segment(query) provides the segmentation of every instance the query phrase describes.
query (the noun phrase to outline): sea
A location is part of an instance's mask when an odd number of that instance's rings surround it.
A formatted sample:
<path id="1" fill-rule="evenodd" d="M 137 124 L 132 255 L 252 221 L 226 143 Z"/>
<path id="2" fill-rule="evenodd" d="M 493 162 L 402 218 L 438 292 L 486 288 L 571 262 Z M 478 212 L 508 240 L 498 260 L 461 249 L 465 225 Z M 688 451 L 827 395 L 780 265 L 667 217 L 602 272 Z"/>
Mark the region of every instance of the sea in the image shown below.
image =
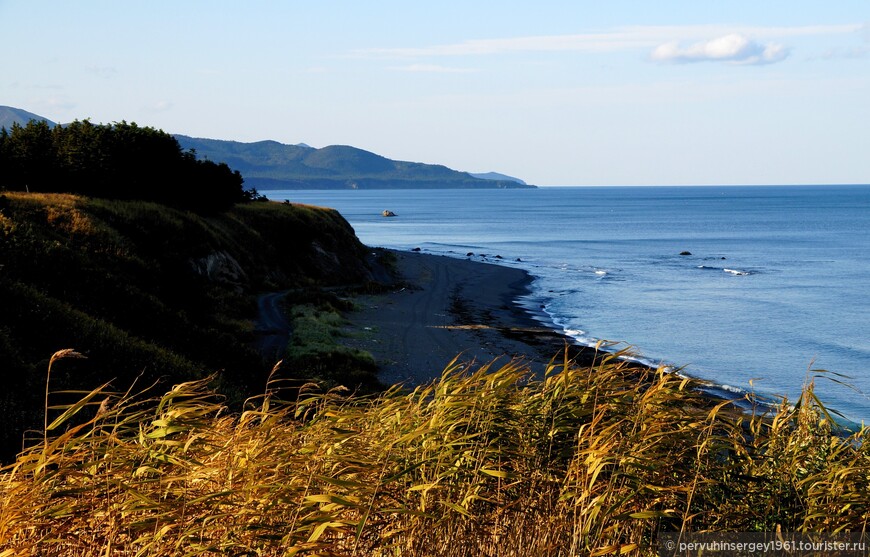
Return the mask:
<path id="1" fill-rule="evenodd" d="M 541 187 L 536 189 L 267 191 L 269 199 L 334 207 L 348 220 L 365 245 L 426 252 L 522 268 L 534 276 L 530 294 L 518 301 L 546 324 L 587 345 L 603 340 L 614 343 L 614 349 L 629 348 L 640 360 L 704 380 L 712 394 L 736 398 L 749 394 L 770 404 L 796 401 L 804 384 L 814 380 L 815 391 L 826 406 L 853 424 L 870 420 L 870 186 L 747 186 Z M 396 213 L 394 219 L 381 216 L 384 209 Z"/>

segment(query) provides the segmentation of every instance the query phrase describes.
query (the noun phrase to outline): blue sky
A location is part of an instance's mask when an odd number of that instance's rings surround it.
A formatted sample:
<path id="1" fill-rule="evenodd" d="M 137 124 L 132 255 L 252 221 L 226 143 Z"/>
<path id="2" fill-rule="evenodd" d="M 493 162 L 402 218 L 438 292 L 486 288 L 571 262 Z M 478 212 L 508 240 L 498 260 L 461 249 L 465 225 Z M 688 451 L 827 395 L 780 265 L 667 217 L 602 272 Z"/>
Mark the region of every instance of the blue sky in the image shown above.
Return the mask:
<path id="1" fill-rule="evenodd" d="M 431 2 L 245 1 L 89 1 L 0 0 L 0 104 L 18 107 L 60 122 L 89 118 L 95 122 L 131 121 L 187 135 L 244 141 L 272 139 L 287 143 L 354 145 L 395 159 L 435 163 L 473 172 L 496 170 L 542 185 L 869 183 L 870 171 L 870 1 L 635 1 L 491 2 L 451 1 Z"/>

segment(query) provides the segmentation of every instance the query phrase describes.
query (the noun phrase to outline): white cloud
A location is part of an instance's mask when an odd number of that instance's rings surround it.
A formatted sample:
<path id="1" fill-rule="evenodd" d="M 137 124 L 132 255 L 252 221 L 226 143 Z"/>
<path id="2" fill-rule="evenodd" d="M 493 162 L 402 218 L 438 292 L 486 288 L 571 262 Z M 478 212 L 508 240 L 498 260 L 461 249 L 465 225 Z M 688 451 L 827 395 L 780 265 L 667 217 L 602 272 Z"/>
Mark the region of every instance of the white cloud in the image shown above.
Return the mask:
<path id="1" fill-rule="evenodd" d="M 516 52 L 592 51 L 608 51 L 643 46 L 646 40 L 642 37 L 635 37 L 622 33 L 603 33 L 598 34 L 520 37 L 512 38 L 471 40 L 458 43 L 415 48 L 371 49 L 360 53 L 392 57 L 449 56 L 486 55 Z"/>
<path id="2" fill-rule="evenodd" d="M 863 42 L 869 44 L 858 46 L 841 46 L 829 48 L 822 53 L 821 57 L 824 59 L 863 59 L 870 57 L 870 22 L 867 22 L 856 28 L 855 33 L 861 38 Z"/>
<path id="3" fill-rule="evenodd" d="M 785 60 L 789 54 L 789 49 L 783 45 L 774 43 L 761 44 L 742 34 L 732 33 L 706 41 L 697 42 L 685 47 L 674 41 L 659 45 L 651 52 L 651 59 L 660 62 L 681 63 L 704 62 L 725 62 L 739 64 L 752 64 L 756 65 L 776 63 Z"/>
<path id="4" fill-rule="evenodd" d="M 856 46 L 857 47 L 843 48 L 835 48 L 829 49 L 822 54 L 822 59 L 864 59 L 870 57 L 870 47 L 866 47 Z"/>
<path id="5" fill-rule="evenodd" d="M 432 64 L 412 64 L 407 66 L 395 67 L 391 67 L 392 70 L 408 72 L 433 73 L 475 73 L 477 70 L 469 68 L 450 67 Z"/>
<path id="6" fill-rule="evenodd" d="M 147 107 L 147 110 L 154 112 L 164 112 L 169 110 L 173 107 L 173 103 L 169 101 L 165 100 L 160 100 Z"/>
<path id="7" fill-rule="evenodd" d="M 471 40 L 451 44 L 406 48 L 382 48 L 357 51 L 359 55 L 368 56 L 406 58 L 440 56 L 454 56 L 487 55 L 522 52 L 557 52 L 564 51 L 587 52 L 597 52 L 614 51 L 648 47 L 655 44 L 656 39 L 648 35 L 649 31 L 643 28 L 632 28 L 600 33 L 569 35 L 537 36 Z"/>
<path id="8" fill-rule="evenodd" d="M 636 26 L 620 27 L 600 32 L 568 35 L 534 36 L 469 40 L 456 43 L 418 47 L 378 48 L 354 51 L 354 55 L 366 57 L 407 58 L 488 55 L 523 52 L 609 52 L 655 48 L 678 37 L 682 40 L 705 41 L 732 34 L 770 39 L 791 37 L 853 33 L 862 29 L 862 24 L 785 27 L 760 27 L 713 25 L 669 26 Z M 768 56 L 775 57 L 776 53 L 770 52 Z"/>

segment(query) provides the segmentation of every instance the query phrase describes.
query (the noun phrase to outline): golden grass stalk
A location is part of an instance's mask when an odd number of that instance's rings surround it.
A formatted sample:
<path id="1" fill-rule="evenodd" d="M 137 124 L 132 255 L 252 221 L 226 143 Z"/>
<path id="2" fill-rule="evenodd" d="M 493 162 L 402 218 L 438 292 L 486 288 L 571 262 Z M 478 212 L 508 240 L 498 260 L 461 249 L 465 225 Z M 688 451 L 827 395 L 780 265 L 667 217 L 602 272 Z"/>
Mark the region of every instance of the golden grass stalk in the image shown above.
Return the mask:
<path id="1" fill-rule="evenodd" d="M 208 387 L 208 379 L 178 385 L 160 397 L 109 392 L 105 386 L 85 396 L 75 413 L 66 413 L 46 427 L 42 443 L 28 449 L 0 473 L 0 555 L 263 555 L 468 556 L 654 554 L 657 532 L 728 529 L 863 530 L 869 517 L 866 500 L 870 467 L 865 429 L 846 439 L 835 433 L 809 383 L 800 403 L 768 416 L 743 416 L 726 402 L 715 404 L 692 388 L 693 382 L 671 373 L 628 365 L 613 355 L 591 368 L 555 362 L 540 379 L 519 361 L 496 368 L 452 362 L 437 381 L 410 391 L 395 388 L 371 398 L 303 388 L 294 402 L 280 402 L 272 389 L 237 415 L 230 414 Z"/>

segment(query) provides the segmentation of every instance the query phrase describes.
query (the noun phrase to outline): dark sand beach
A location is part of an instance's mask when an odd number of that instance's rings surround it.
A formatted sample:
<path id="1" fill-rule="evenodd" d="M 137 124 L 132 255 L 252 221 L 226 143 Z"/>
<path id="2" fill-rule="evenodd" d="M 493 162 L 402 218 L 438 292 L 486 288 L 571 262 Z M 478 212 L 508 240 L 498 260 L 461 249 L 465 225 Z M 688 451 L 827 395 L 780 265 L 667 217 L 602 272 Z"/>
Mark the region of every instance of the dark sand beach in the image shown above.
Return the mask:
<path id="1" fill-rule="evenodd" d="M 461 361 L 483 364 L 498 360 L 499 365 L 519 357 L 539 373 L 555 357 L 561 358 L 570 339 L 544 326 L 516 303 L 517 297 L 527 293 L 532 277 L 525 271 L 504 266 L 429 254 L 396 251 L 398 270 L 406 285 L 386 293 L 360 296 L 355 300 L 359 309 L 349 315 L 348 336 L 343 343 L 372 352 L 381 370 L 379 377 L 384 384 L 420 384 L 437 377 L 457 355 Z M 574 346 L 571 357 L 584 357 L 584 350 Z"/>

